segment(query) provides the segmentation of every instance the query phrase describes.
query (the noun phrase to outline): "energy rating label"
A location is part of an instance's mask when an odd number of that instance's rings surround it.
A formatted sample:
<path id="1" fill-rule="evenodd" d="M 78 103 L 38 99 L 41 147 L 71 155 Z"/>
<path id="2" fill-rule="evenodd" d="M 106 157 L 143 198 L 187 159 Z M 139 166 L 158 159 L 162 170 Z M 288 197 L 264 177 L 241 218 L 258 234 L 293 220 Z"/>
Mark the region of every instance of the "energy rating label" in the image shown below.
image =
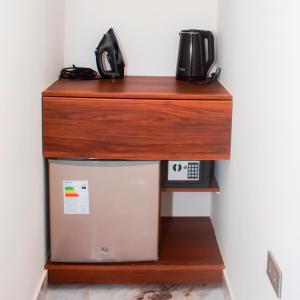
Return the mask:
<path id="1" fill-rule="evenodd" d="M 88 185 L 88 181 L 68 180 L 63 182 L 64 207 L 64 214 L 89 214 L 89 198 Z"/>

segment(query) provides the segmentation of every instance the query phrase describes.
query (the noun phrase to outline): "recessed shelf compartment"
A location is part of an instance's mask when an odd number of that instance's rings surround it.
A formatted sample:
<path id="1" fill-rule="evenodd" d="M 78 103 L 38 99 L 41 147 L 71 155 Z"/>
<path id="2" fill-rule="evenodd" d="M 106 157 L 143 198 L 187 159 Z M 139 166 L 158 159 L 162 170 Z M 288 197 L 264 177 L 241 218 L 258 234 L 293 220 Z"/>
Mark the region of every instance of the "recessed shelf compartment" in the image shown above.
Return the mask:
<path id="1" fill-rule="evenodd" d="M 161 192 L 219 192 L 220 190 L 219 186 L 217 182 L 216 178 L 213 178 L 209 187 L 205 188 L 161 188 Z"/>
<path id="2" fill-rule="evenodd" d="M 161 224 L 160 261 L 150 262 L 122 263 L 103 263 L 99 264 L 91 263 L 55 263 L 48 261 L 45 266 L 48 271 L 48 282 L 54 284 L 160 284 L 164 283 L 177 284 L 210 283 L 222 281 L 224 265 L 218 246 L 212 224 L 209 217 L 163 217 Z"/>

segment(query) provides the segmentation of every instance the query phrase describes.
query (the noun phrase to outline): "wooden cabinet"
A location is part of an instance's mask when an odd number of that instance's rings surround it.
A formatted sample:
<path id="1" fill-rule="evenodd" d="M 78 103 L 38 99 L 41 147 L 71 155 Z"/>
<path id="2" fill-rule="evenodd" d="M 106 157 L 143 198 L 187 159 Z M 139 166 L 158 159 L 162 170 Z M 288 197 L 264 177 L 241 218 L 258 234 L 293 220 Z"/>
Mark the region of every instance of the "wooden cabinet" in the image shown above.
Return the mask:
<path id="1" fill-rule="evenodd" d="M 178 81 L 172 77 L 139 77 L 133 76 L 118 80 L 104 80 L 82 81 L 59 80 L 43 92 L 43 153 L 46 158 L 118 159 L 145 160 L 221 160 L 230 158 L 231 117 L 232 111 L 232 97 L 219 83 L 205 84 L 194 82 Z M 222 280 L 223 263 L 211 223 L 209 218 L 163 218 L 160 261 L 150 263 L 88 264 L 55 263 L 49 262 L 45 265 L 49 272 L 49 281 L 53 283 L 183 283 L 214 282 Z M 215 181 L 213 187 L 205 191 L 216 191 L 218 187 Z"/>
<path id="2" fill-rule="evenodd" d="M 231 118 L 232 104 L 231 97 L 218 82 L 208 85 L 179 81 L 170 77 L 128 77 L 122 80 L 86 81 L 82 82 L 61 80 L 55 83 L 43 93 L 43 125 L 44 157 L 76 158 L 128 159 L 143 160 L 153 159 L 158 160 L 184 159 L 213 160 L 229 159 L 230 153 Z"/>

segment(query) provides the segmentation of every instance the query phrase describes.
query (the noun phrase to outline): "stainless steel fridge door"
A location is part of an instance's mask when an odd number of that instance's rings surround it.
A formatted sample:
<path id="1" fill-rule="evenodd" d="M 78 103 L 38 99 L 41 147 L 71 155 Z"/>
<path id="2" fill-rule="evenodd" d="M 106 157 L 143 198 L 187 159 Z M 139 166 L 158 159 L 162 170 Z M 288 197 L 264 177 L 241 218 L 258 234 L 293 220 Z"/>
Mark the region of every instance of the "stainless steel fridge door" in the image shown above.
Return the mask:
<path id="1" fill-rule="evenodd" d="M 160 197 L 160 161 L 87 161 L 49 160 L 50 221 L 51 261 L 62 262 L 99 262 L 122 261 L 145 261 L 158 259 L 159 207 Z"/>

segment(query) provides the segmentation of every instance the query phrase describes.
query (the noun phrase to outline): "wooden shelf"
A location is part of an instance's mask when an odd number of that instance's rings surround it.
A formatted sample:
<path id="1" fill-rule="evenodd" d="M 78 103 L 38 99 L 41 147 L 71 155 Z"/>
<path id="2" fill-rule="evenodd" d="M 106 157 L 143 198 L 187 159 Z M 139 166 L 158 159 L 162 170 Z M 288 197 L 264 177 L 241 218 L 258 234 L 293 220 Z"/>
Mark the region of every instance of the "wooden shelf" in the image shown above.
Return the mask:
<path id="1" fill-rule="evenodd" d="M 212 224 L 209 217 L 163 217 L 161 225 L 160 260 L 155 262 L 117 263 L 56 263 L 48 261 L 45 266 L 48 271 L 48 282 L 54 284 L 156 284 L 166 283 L 175 284 L 185 284 L 202 283 L 221 282 L 224 265 L 215 236 Z"/>
<path id="2" fill-rule="evenodd" d="M 161 192 L 219 192 L 220 190 L 219 186 L 216 180 L 216 178 L 213 178 L 213 179 L 210 186 L 207 188 L 161 188 Z"/>

